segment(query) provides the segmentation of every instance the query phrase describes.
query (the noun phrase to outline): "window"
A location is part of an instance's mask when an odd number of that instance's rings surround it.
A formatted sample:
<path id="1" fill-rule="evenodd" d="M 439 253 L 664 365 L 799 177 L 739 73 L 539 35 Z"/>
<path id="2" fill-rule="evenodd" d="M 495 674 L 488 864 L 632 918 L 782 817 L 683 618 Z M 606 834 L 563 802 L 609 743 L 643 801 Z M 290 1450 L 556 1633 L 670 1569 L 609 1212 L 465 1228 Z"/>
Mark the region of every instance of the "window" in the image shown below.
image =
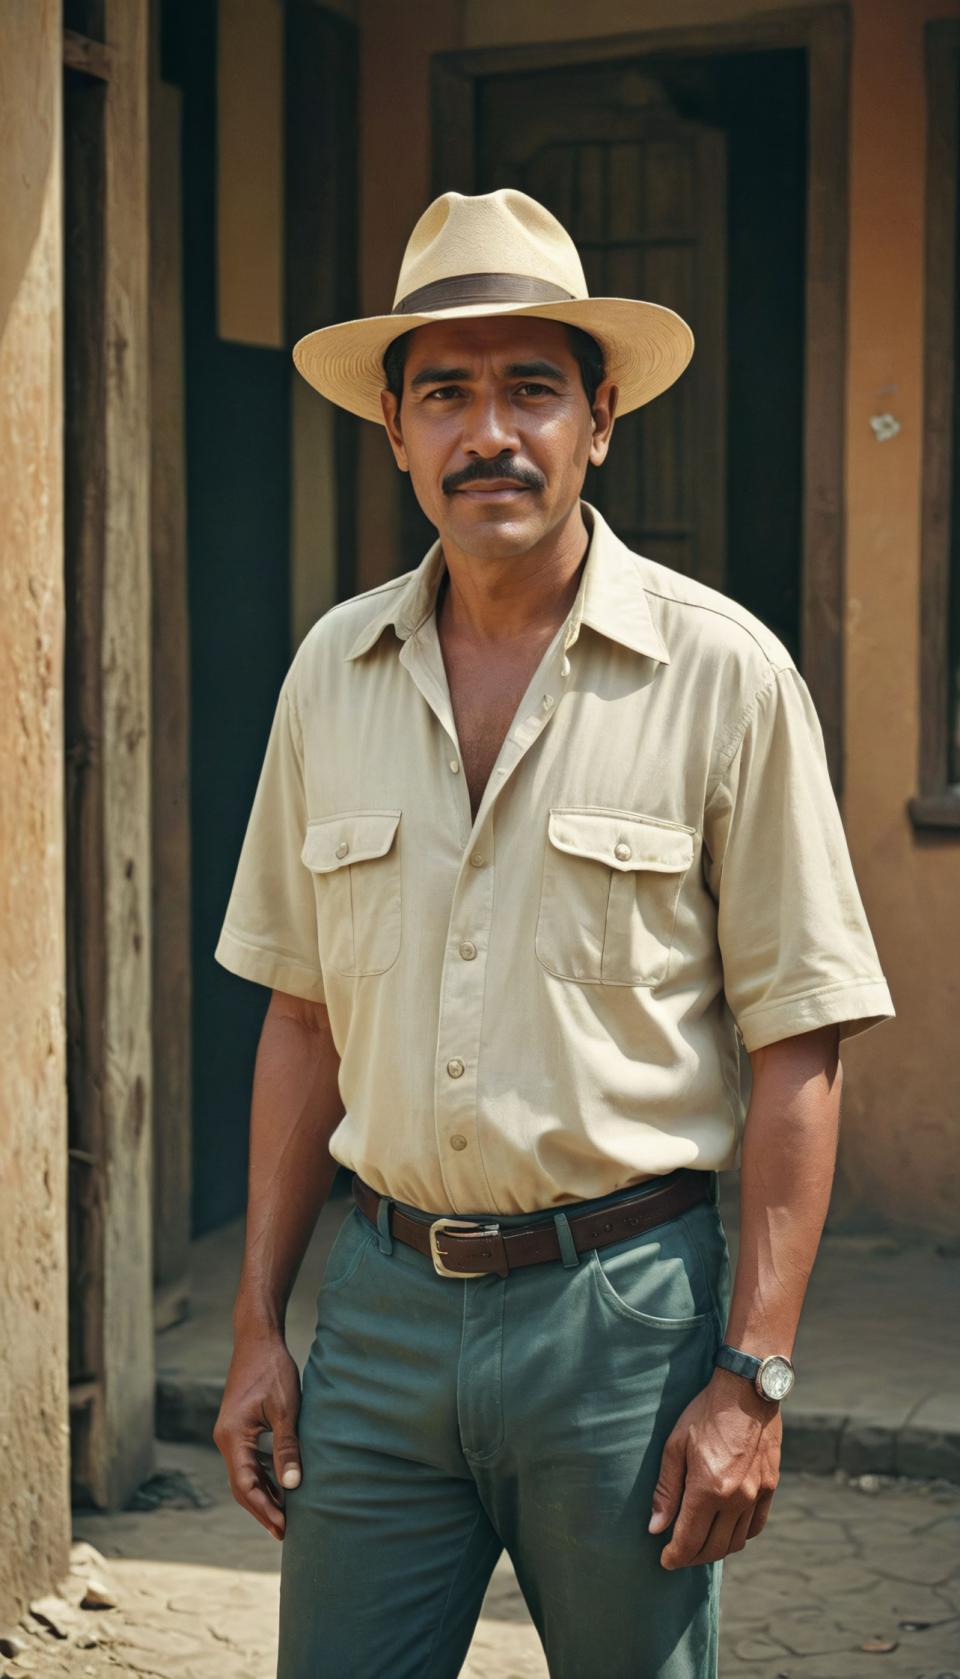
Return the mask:
<path id="1" fill-rule="evenodd" d="M 920 646 L 920 751 L 918 796 L 909 801 L 910 816 L 917 828 L 960 828 L 960 386 L 954 363 L 960 344 L 960 259 L 960 21 L 939 21 L 927 25 L 927 141 L 924 392 Z"/>

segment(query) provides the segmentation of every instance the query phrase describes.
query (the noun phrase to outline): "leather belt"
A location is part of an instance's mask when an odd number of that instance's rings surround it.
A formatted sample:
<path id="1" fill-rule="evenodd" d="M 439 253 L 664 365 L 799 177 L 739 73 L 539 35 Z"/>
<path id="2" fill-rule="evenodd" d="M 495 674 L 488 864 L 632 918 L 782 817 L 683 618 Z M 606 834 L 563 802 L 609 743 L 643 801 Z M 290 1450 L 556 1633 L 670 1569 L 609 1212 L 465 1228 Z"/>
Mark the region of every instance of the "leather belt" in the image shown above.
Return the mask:
<path id="1" fill-rule="evenodd" d="M 439 1275 L 459 1278 L 492 1274 L 504 1277 L 519 1266 L 562 1258 L 554 1218 L 541 1216 L 541 1222 L 504 1228 L 495 1220 L 474 1220 L 455 1217 L 412 1218 L 389 1202 L 389 1233 L 431 1259 Z M 710 1195 L 710 1173 L 702 1169 L 680 1168 L 660 1187 L 651 1189 L 646 1179 L 644 1192 L 591 1212 L 568 1218 L 569 1228 L 577 1254 L 615 1243 L 676 1217 Z M 381 1199 L 386 1199 L 354 1173 L 352 1191 L 355 1203 L 372 1224 L 377 1225 Z"/>

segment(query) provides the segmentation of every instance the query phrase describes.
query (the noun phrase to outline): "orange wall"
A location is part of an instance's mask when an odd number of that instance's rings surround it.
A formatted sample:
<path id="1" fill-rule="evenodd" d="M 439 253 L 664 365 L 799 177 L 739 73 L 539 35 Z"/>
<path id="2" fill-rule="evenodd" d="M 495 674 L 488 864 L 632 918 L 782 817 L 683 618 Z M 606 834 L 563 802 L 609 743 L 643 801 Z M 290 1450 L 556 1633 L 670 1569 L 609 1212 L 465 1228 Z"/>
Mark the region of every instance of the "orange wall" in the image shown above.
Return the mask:
<path id="1" fill-rule="evenodd" d="M 916 788 L 918 737 L 918 615 L 921 481 L 923 224 L 925 123 L 923 19 L 960 14 L 957 4 L 923 5 L 910 0 L 862 0 L 856 5 L 851 95 L 850 302 L 847 401 L 846 825 L 861 885 L 898 1012 L 898 1020 L 848 1047 L 839 1207 L 874 1210 L 894 1221 L 944 1234 L 956 1230 L 960 1167 L 960 1056 L 956 1052 L 960 1006 L 960 833 L 916 837 L 904 807 Z M 869 426 L 870 416 L 890 411 L 902 425 L 896 439 L 878 444 Z"/>
<path id="2" fill-rule="evenodd" d="M 960 1055 L 953 1052 L 960 1014 L 960 835 L 918 838 L 909 823 L 905 802 L 916 790 L 924 164 L 925 130 L 923 30 L 926 17 L 960 16 L 960 0 L 854 0 L 850 116 L 849 333 L 846 378 L 846 681 L 844 814 L 857 874 L 899 1018 L 849 1043 L 845 1050 L 844 1121 L 832 1216 L 848 1224 L 884 1222 L 939 1233 L 956 1232 L 960 1180 Z M 362 183 L 363 310 L 389 309 L 403 242 L 430 195 L 428 69 L 431 52 L 539 40 L 565 40 L 728 20 L 773 9 L 766 0 L 597 0 L 588 8 L 569 0 L 433 0 L 418 9 L 417 40 L 406 39 L 388 0 L 366 0 L 360 9 L 363 34 Z M 395 571 L 395 472 L 378 427 L 364 438 L 361 518 L 364 587 Z M 868 421 L 880 412 L 892 412 L 902 427 L 894 440 L 878 444 Z"/>

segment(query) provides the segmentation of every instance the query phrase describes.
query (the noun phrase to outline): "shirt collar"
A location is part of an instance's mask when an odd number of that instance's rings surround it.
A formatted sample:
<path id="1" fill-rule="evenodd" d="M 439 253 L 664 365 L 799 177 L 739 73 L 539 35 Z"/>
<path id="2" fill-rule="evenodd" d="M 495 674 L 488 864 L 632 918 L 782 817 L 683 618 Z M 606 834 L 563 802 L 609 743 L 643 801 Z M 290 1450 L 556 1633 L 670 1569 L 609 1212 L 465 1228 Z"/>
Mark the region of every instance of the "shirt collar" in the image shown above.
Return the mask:
<path id="1" fill-rule="evenodd" d="M 578 591 L 570 612 L 564 646 L 569 647 L 577 639 L 582 623 L 638 653 L 668 664 L 669 654 L 656 625 L 644 584 L 641 558 L 629 550 L 590 503 L 580 502 L 591 537 Z M 345 657 L 350 660 L 368 651 L 391 624 L 402 641 L 408 639 L 431 615 L 445 567 L 440 539 L 435 540 L 408 579 L 389 591 L 383 607 L 367 622 L 350 645 Z"/>

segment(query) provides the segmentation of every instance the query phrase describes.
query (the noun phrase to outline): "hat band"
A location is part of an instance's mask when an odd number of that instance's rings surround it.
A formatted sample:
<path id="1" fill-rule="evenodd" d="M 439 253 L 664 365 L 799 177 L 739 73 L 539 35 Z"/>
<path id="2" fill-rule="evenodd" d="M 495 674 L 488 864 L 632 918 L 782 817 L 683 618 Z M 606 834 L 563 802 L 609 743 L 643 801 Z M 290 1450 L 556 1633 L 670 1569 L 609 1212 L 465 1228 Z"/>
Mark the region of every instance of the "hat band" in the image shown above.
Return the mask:
<path id="1" fill-rule="evenodd" d="M 394 305 L 392 314 L 409 314 L 450 307 L 457 307 L 486 302 L 531 303 L 574 300 L 575 295 L 556 285 L 533 276 L 507 273 L 475 273 L 445 278 L 419 288 Z"/>

